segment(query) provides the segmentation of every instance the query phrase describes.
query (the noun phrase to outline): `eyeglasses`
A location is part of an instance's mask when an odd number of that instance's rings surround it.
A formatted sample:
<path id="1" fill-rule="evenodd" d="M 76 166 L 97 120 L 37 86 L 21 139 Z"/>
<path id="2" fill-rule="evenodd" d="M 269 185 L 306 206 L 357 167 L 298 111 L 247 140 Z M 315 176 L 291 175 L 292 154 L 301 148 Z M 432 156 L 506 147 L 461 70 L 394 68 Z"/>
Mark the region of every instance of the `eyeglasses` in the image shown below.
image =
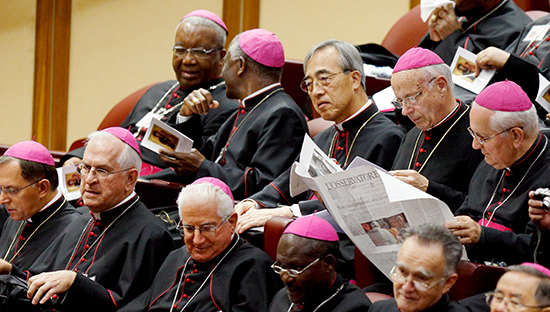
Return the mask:
<path id="1" fill-rule="evenodd" d="M 323 87 L 328 87 L 332 82 L 333 78 L 337 75 L 342 74 L 346 72 L 351 71 L 350 69 L 346 69 L 341 72 L 330 74 L 323 74 L 319 75 L 316 79 L 314 78 L 309 78 L 305 80 L 303 80 L 300 84 L 300 88 L 305 92 L 312 92 L 314 83 L 318 86 Z"/>
<path id="2" fill-rule="evenodd" d="M 42 180 L 40 179 L 36 181 L 17 189 L 15 189 L 8 187 L 0 187 L 0 195 L 3 191 L 5 195 L 10 196 L 14 196 L 19 192 L 24 189 L 29 187 L 35 184 L 40 181 Z"/>
<path id="3" fill-rule="evenodd" d="M 397 109 L 403 109 L 404 106 L 407 106 L 412 107 L 418 104 L 417 99 L 423 92 L 428 85 L 434 81 L 437 77 L 434 77 L 427 83 L 425 87 L 416 94 L 412 96 L 409 96 L 403 99 L 393 98 L 395 99 L 391 101 L 392 105 Z"/>
<path id="4" fill-rule="evenodd" d="M 177 225 L 176 230 L 178 230 L 181 236 L 186 236 L 194 235 L 195 231 L 198 230 L 202 236 L 209 237 L 214 236 L 216 233 L 218 228 L 222 226 L 229 219 L 231 215 L 228 215 L 218 226 L 210 225 L 202 225 L 198 227 L 186 224 L 182 224 L 181 222 Z"/>
<path id="5" fill-rule="evenodd" d="M 221 47 L 219 47 L 208 50 L 203 49 L 199 48 L 191 48 L 189 49 L 182 46 L 175 45 L 172 49 L 175 56 L 176 55 L 180 57 L 185 56 L 189 51 L 193 57 L 200 58 L 208 58 L 211 53 L 224 49 Z"/>
<path id="6" fill-rule="evenodd" d="M 546 306 L 535 306 L 525 305 L 521 303 L 518 299 L 519 298 L 510 298 L 506 297 L 503 293 L 497 292 L 492 291 L 485 294 L 486 298 L 486 302 L 489 306 L 493 303 L 498 306 L 499 305 L 503 302 L 512 310 L 519 310 L 523 308 L 533 308 L 538 309 L 548 307 Z"/>
<path id="7" fill-rule="evenodd" d="M 321 258 L 318 258 L 312 262 L 301 270 L 291 269 L 285 269 L 278 265 L 277 266 L 277 262 L 273 263 L 271 266 L 274 272 L 280 275 L 284 273 L 285 272 L 291 277 L 297 277 L 313 265 L 318 262 Z"/>
<path id="8" fill-rule="evenodd" d="M 76 165 L 76 169 L 78 173 L 82 176 L 82 178 L 86 177 L 87 175 L 91 173 L 101 180 L 104 180 L 110 175 L 122 172 L 129 170 L 134 168 L 129 168 L 117 171 L 110 172 L 104 169 L 100 168 L 96 168 L 92 170 L 92 166 L 88 166 L 81 163 Z"/>
<path id="9" fill-rule="evenodd" d="M 432 288 L 448 277 L 445 276 L 440 279 L 434 282 L 430 283 L 422 282 L 414 279 L 414 277 L 410 280 L 418 291 L 426 291 Z M 390 276 L 392 280 L 393 281 L 402 284 L 404 284 L 409 281 L 403 274 L 395 265 L 390 272 Z"/>
<path id="10" fill-rule="evenodd" d="M 487 141 L 493 138 L 498 135 L 505 133 L 511 130 L 516 127 L 512 127 L 503 131 L 500 132 L 484 138 L 480 136 L 471 129 L 471 127 L 468 127 L 467 129 L 470 134 L 473 138 L 477 139 L 480 144 L 480 145 L 484 145 Z M 520 127 L 518 127 L 522 129 L 524 128 Z"/>

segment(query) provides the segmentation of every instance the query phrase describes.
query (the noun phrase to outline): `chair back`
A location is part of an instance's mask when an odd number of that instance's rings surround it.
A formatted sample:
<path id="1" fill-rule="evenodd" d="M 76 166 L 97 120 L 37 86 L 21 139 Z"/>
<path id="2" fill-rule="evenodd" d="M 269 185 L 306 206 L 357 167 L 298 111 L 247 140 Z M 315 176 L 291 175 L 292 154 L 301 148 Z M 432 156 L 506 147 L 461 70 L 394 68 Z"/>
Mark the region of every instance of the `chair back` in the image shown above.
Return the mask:
<path id="1" fill-rule="evenodd" d="M 277 248 L 279 240 L 283 233 L 285 229 L 294 219 L 290 218 L 276 216 L 269 219 L 264 226 L 264 250 L 275 262 L 277 255 Z"/>
<path id="2" fill-rule="evenodd" d="M 428 22 L 423 22 L 420 16 L 420 5 L 416 5 L 407 13 L 403 16 L 395 23 L 380 44 L 391 52 L 400 56 L 409 49 L 417 45 L 428 30 Z"/>

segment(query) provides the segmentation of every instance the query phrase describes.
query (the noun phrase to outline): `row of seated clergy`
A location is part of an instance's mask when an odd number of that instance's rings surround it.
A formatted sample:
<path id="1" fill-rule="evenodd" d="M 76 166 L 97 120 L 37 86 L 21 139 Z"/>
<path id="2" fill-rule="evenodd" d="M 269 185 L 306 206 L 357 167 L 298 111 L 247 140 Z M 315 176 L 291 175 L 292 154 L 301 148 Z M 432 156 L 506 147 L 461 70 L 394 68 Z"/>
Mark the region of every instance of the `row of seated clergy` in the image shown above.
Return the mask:
<path id="1" fill-rule="evenodd" d="M 145 290 L 152 281 L 161 264 L 175 245 L 165 225 L 146 208 L 140 201 L 134 190 L 141 166 L 141 157 L 136 140 L 128 130 L 121 128 L 109 128 L 99 132 L 92 133 L 79 171 L 82 176 L 83 201 L 89 210 L 86 214 L 81 215 L 62 229 L 58 228 L 52 233 L 37 236 L 37 231 L 49 228 L 48 222 L 57 218 L 55 210 L 41 227 L 23 240 L 18 240 L 19 236 L 15 234 L 17 253 L 25 252 L 26 244 L 31 244 L 35 240 L 39 240 L 46 248 L 29 267 L 13 265 L 13 258 L 0 261 L 0 272 L 28 281 L 28 291 L 34 303 L 50 303 L 50 298 L 58 298 L 56 309 L 71 311 L 113 311 Z M 32 184 L 19 190 L 17 196 L 40 189 Z M 9 202 L 6 204 L 10 215 L 16 215 Z M 26 148 L 23 155 L 37 154 Z M 17 197 L 17 203 L 21 204 L 20 200 L 25 197 Z M 32 217 L 26 223 L 37 221 Z M 43 184 L 43 179 L 35 184 Z M 5 232 L 2 236 L 3 244 Z"/>
<path id="2" fill-rule="evenodd" d="M 237 199 L 241 199 L 261 189 L 289 166 L 298 154 L 303 138 L 307 131 L 304 115 L 291 98 L 285 93 L 280 84 L 284 55 L 282 45 L 275 35 L 263 30 L 245 32 L 234 39 L 226 52 L 224 47 L 227 30 L 221 19 L 211 12 L 200 10 L 188 14 L 178 26 L 176 34 L 173 61 L 174 68 L 178 82 L 157 85 L 144 94 L 122 126 L 131 126 L 138 139 L 142 139 L 149 120 L 154 116 L 160 117 L 194 140 L 196 149 L 189 153 L 177 153 L 166 150 L 159 155 L 143 148 L 145 162 L 149 164 L 148 169 L 155 173 L 147 177 L 178 181 L 185 184 L 204 176 L 216 176 L 229 183 Z M 239 99 L 243 104 L 236 112 L 230 111 L 226 116 L 219 116 L 220 106 L 225 102 L 231 103 L 231 110 L 235 110 L 237 102 L 227 99 Z M 204 141 L 202 127 L 209 127 L 209 119 L 212 136 Z M 191 52 L 185 47 L 197 45 L 212 48 L 207 51 L 194 48 Z M 225 85 L 221 85 L 220 72 L 224 77 Z M 72 158 L 68 163 L 79 162 L 78 158 Z M 77 152 L 72 152 L 66 157 L 75 156 Z M 268 55 L 257 51 L 270 51 Z M 168 168 L 161 172 L 159 167 Z M 222 67 L 224 58 L 226 65 Z"/>

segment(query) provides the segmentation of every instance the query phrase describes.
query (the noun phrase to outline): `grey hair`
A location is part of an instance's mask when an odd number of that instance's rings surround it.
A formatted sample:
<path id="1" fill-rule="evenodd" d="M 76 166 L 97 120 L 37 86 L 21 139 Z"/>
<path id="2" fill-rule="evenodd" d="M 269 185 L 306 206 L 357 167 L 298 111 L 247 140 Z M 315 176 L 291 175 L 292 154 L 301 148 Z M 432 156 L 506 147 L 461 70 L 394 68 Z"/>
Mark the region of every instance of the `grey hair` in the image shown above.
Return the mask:
<path id="1" fill-rule="evenodd" d="M 188 202 L 199 202 L 203 203 L 212 202 L 217 206 L 217 214 L 220 218 L 224 219 L 230 216 L 234 211 L 234 204 L 230 197 L 219 187 L 209 183 L 201 183 L 199 184 L 191 184 L 182 189 L 177 200 L 177 204 L 179 209 Z M 180 213 L 180 219 L 181 217 L 181 211 Z"/>
<path id="2" fill-rule="evenodd" d="M 181 20 L 178 24 L 176 28 L 176 33 L 181 24 L 185 22 L 195 26 L 204 26 L 213 28 L 216 34 L 216 43 L 221 47 L 225 47 L 226 40 L 227 36 L 227 33 L 225 29 L 215 22 L 209 19 L 203 17 L 197 16 L 191 16 Z"/>
<path id="3" fill-rule="evenodd" d="M 425 66 L 418 69 L 422 71 L 422 76 L 425 82 L 427 83 L 431 80 L 428 80 L 443 75 L 446 79 L 449 87 L 451 91 L 452 90 L 454 86 L 454 84 L 452 78 L 452 73 L 450 67 L 446 64 L 435 64 L 437 65 L 433 65 Z"/>
<path id="4" fill-rule="evenodd" d="M 493 114 L 489 118 L 489 127 L 496 132 L 504 131 L 513 127 L 521 127 L 527 138 L 531 138 L 536 136 L 539 130 L 538 117 L 535 107 L 532 105 L 528 110 L 519 112 L 493 111 Z M 507 132 L 501 134 L 501 136 L 505 136 L 509 133 Z M 472 105 L 479 105 L 474 101 Z"/>
<path id="5" fill-rule="evenodd" d="M 142 159 L 138 152 L 134 150 L 131 146 L 121 141 L 120 141 L 124 146 L 123 151 L 118 155 L 117 162 L 119 166 L 125 169 L 130 168 L 135 168 L 138 172 L 138 176 L 141 169 Z M 86 144 L 95 138 L 114 138 L 119 139 L 111 133 L 98 131 L 94 131 L 88 135 Z"/>
<path id="6" fill-rule="evenodd" d="M 365 75 L 364 71 L 363 62 L 357 47 L 347 42 L 334 39 L 330 40 L 324 41 L 316 45 L 308 51 L 305 57 L 303 68 L 305 73 L 306 71 L 308 62 L 313 56 L 313 55 L 319 51 L 332 47 L 338 51 L 339 57 L 339 65 L 343 71 L 344 70 L 359 71 L 361 79 L 361 84 L 364 90 L 366 90 L 365 81 Z"/>
<path id="7" fill-rule="evenodd" d="M 514 265 L 506 268 L 506 272 L 519 272 L 534 276 L 539 278 L 540 280 L 535 291 L 534 297 L 538 305 L 542 307 L 550 306 L 550 278 L 546 275 L 538 270 L 532 267 L 523 265 Z"/>
<path id="8" fill-rule="evenodd" d="M 244 52 L 240 46 L 239 41 L 240 34 L 235 36 L 228 47 L 228 51 L 231 56 L 231 60 L 236 60 L 242 57 L 245 61 L 249 69 L 256 74 L 257 78 L 261 84 L 266 85 L 272 84 L 278 82 L 280 82 L 283 70 L 283 67 L 272 67 L 266 66 L 257 62 L 251 58 Z"/>
<path id="9" fill-rule="evenodd" d="M 12 161 L 18 161 L 21 171 L 21 175 L 23 179 L 30 183 L 38 180 L 47 179 L 50 183 L 50 191 L 55 191 L 57 188 L 59 183 L 57 171 L 55 167 L 48 165 L 27 160 L 20 159 L 5 155 L 0 157 L 0 165 L 2 165 Z"/>
<path id="10" fill-rule="evenodd" d="M 455 273 L 460 259 L 462 255 L 462 246 L 458 238 L 448 230 L 441 225 L 427 224 L 423 224 L 421 225 L 412 227 L 408 229 L 404 236 L 405 239 L 410 238 L 415 238 L 419 244 L 427 246 L 432 245 L 438 245 L 442 247 L 445 260 L 445 275 L 448 276 Z"/>

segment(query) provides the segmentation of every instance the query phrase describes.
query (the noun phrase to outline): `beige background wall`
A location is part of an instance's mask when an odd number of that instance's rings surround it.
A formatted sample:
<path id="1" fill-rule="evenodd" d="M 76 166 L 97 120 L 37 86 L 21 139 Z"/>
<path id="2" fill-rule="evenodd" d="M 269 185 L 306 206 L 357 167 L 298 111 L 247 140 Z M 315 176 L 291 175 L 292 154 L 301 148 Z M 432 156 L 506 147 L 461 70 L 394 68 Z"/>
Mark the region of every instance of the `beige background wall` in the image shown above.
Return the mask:
<path id="1" fill-rule="evenodd" d="M 173 78 L 171 63 L 171 49 L 175 27 L 183 15 L 192 10 L 204 8 L 222 16 L 223 0 L 184 1 L 180 0 L 73 0 L 67 140 L 68 144 L 95 129 L 112 106 L 127 95 L 143 86 Z M 284 44 L 287 58 L 302 59 L 309 48 L 320 41 L 332 38 L 343 39 L 355 44 L 380 42 L 393 23 L 408 10 L 409 0 L 353 0 L 345 1 L 323 0 L 261 0 L 260 26 L 276 33 Z M 0 104 L 3 117 L 0 123 L 0 144 L 11 144 L 31 138 L 35 4 L 35 0 L 0 0 L 0 8 L 4 18 L 0 20 Z"/>

